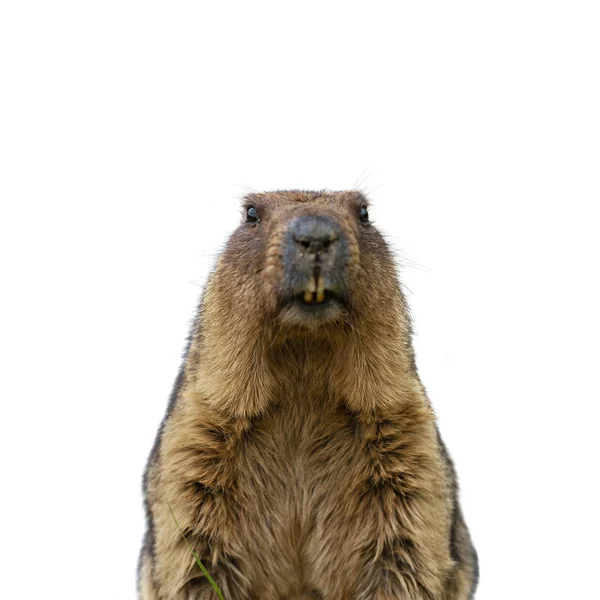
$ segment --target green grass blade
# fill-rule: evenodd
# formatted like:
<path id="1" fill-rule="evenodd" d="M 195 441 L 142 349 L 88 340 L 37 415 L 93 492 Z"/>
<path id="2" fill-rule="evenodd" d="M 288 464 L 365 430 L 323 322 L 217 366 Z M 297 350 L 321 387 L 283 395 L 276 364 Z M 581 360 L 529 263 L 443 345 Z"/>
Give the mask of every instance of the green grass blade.
<path id="1" fill-rule="evenodd" d="M 219 588 L 215 582 L 210 575 L 208 571 L 201 561 L 198 555 L 193 547 L 187 539 L 184 533 L 177 520 L 170 504 L 167 502 L 170 511 L 174 521 L 182 537 L 188 546 L 196 562 L 211 585 L 215 592 L 218 596 L 220 600 L 225 600 Z"/>

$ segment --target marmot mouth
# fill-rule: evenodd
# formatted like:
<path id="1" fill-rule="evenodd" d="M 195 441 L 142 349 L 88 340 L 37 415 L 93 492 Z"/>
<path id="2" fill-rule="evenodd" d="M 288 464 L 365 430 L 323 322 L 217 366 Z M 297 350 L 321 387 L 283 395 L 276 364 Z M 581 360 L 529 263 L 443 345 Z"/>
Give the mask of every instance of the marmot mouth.
<path id="1" fill-rule="evenodd" d="M 326 287 L 325 280 L 319 271 L 316 269 L 314 275 L 302 286 L 289 291 L 282 299 L 282 308 L 286 308 L 292 311 L 299 318 L 304 319 L 308 318 L 312 320 L 316 317 L 319 321 L 325 318 L 328 319 L 342 311 L 348 310 L 348 304 L 347 299 L 344 294 L 334 287 Z"/>
<path id="2" fill-rule="evenodd" d="M 308 291 L 302 292 L 293 296 L 293 300 L 297 303 L 306 306 L 322 306 L 323 308 L 332 304 L 339 299 L 335 293 L 329 290 L 321 290 L 312 292 Z"/>
<path id="3" fill-rule="evenodd" d="M 308 286 L 302 294 L 302 298 L 305 304 L 320 304 L 324 302 L 326 298 L 326 293 L 323 276 L 315 270 L 315 274 L 310 279 Z"/>

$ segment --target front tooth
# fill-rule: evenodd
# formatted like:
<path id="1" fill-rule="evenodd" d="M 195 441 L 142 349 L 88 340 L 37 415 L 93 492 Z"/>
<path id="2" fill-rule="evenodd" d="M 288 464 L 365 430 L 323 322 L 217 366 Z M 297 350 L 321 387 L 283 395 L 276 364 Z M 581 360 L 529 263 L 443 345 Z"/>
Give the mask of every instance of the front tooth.
<path id="1" fill-rule="evenodd" d="M 322 303 L 324 301 L 325 297 L 325 288 L 323 276 L 319 275 L 317 283 L 317 289 L 316 287 L 317 297 L 317 301 L 318 303 Z"/>
<path id="2" fill-rule="evenodd" d="M 317 290 L 317 282 L 315 276 L 313 275 L 310 280 L 309 283 L 308 289 L 311 293 L 315 293 Z"/>
<path id="3" fill-rule="evenodd" d="M 304 302 L 307 303 L 312 303 L 313 297 L 313 293 L 310 291 L 306 290 L 304 293 Z"/>

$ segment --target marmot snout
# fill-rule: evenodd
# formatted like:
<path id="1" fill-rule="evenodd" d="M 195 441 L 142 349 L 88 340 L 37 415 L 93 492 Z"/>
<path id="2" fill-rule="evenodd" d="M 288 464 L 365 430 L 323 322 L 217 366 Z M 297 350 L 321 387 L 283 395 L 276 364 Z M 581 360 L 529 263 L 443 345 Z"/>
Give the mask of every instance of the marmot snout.
<path id="1" fill-rule="evenodd" d="M 140 561 L 140 593 L 143 600 L 187 600 L 217 598 L 173 521 L 172 509 L 185 535 L 228 600 L 373 600 L 467 600 L 473 597 L 478 577 L 477 558 L 461 513 L 454 468 L 438 432 L 435 418 L 415 367 L 408 311 L 388 245 L 369 220 L 367 199 L 361 193 L 288 191 L 248 195 L 244 201 L 242 223 L 231 236 L 205 289 L 183 364 L 143 479 L 149 525 Z"/>
<path id="2" fill-rule="evenodd" d="M 282 287 L 282 296 L 288 300 L 299 300 L 300 306 L 316 306 L 319 310 L 347 295 L 346 270 L 348 243 L 341 233 L 341 227 L 332 217 L 316 214 L 295 217 L 288 225 L 283 260 L 284 267 Z"/>
<path id="3" fill-rule="evenodd" d="M 245 233 L 253 237 L 252 257 L 263 256 L 267 284 L 264 290 L 266 294 L 272 296 L 266 303 L 272 311 L 281 311 L 279 318 L 288 324 L 309 327 L 344 318 L 348 313 L 354 294 L 354 280 L 359 262 L 358 227 L 369 227 L 366 199 L 356 198 L 354 202 L 346 201 L 335 203 L 316 199 L 292 202 L 270 198 L 267 202 L 263 196 L 248 197 L 245 211 L 251 213 L 249 230 L 242 230 L 240 237 Z"/>

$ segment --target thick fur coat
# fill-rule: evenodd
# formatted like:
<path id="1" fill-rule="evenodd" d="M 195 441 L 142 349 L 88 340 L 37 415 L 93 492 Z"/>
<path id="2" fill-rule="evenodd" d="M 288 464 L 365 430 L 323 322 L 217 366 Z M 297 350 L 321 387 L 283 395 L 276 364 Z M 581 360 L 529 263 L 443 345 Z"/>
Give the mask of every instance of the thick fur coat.
<path id="1" fill-rule="evenodd" d="M 393 256 L 379 232 L 368 220 L 367 200 L 360 192 L 312 192 L 290 191 L 249 195 L 244 202 L 244 220 L 228 241 L 208 282 L 189 341 L 187 352 L 145 473 L 144 486 L 148 526 L 140 560 L 139 585 L 141 600 L 205 600 L 218 598 L 197 565 L 171 514 L 171 508 L 185 535 L 228 600 L 469 600 L 477 584 L 477 559 L 458 503 L 456 473 L 436 427 L 435 417 L 415 367 L 408 310 L 398 282 Z M 335 254 L 324 241 L 315 252 L 322 264 L 304 305 L 298 292 L 305 284 L 297 270 L 314 239 L 290 234 L 293 224 L 314 222 L 331 224 Z M 320 292 L 319 305 L 311 301 Z"/>

